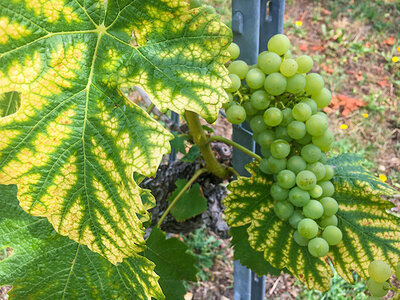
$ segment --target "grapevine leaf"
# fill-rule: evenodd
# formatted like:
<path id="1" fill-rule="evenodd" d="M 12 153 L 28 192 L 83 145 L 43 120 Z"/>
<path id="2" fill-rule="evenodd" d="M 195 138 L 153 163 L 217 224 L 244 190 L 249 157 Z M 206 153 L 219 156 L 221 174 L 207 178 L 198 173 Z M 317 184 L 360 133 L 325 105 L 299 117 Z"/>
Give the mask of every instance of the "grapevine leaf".
<path id="1" fill-rule="evenodd" d="M 203 197 L 202 193 L 200 189 L 200 185 L 196 183 L 191 186 L 191 188 L 184 193 L 171 210 L 171 213 L 178 222 L 181 222 L 198 215 L 202 213 L 207 210 L 207 199 Z M 179 179 L 175 183 L 177 187 L 172 194 L 168 201 L 172 202 L 176 196 L 180 193 L 183 188 L 187 183 L 187 181 L 183 179 Z"/>
<path id="2" fill-rule="evenodd" d="M 327 257 L 323 258 L 316 258 L 310 255 L 306 247 L 300 247 L 294 241 L 293 236 L 294 230 L 288 223 L 277 218 L 273 210 L 274 202 L 270 195 L 270 187 L 273 182 L 273 178 L 260 172 L 257 163 L 250 163 L 246 169 L 253 175 L 249 178 L 242 177 L 230 184 L 229 189 L 231 193 L 224 201 L 226 208 L 227 221 L 230 226 L 237 227 L 247 225 L 250 245 L 256 250 L 264 252 L 264 258 L 274 267 L 279 269 L 286 268 L 310 288 L 321 290 L 328 290 L 333 273 L 327 258 L 332 261 L 337 273 L 349 281 L 353 281 L 351 270 L 356 270 L 363 278 L 367 277 L 367 269 L 370 262 L 375 259 L 384 259 L 393 265 L 400 261 L 400 235 L 396 218 L 385 211 L 394 205 L 381 197 L 384 195 L 389 196 L 393 194 L 394 190 L 371 174 L 362 165 L 362 159 L 356 156 L 348 155 L 343 155 L 336 158 L 331 159 L 329 163 L 335 166 L 335 175 L 334 179 L 335 193 L 334 198 L 339 202 L 339 211 L 337 215 L 343 234 L 343 241 L 338 245 L 331 248 Z"/>
<path id="3" fill-rule="evenodd" d="M 13 114 L 18 111 L 19 108 L 21 103 L 20 94 L 21 93 L 11 91 L 10 92 L 4 93 L 0 95 L 0 118 L 3 117 Z"/>
<path id="4" fill-rule="evenodd" d="M 230 41 L 230 30 L 213 16 L 209 16 L 201 10 L 189 10 L 187 1 L 150 0 L 90 1 L 61 0 L 47 1 L 26 0 L 22 1 L 0 1 L 0 95 L 10 92 L 21 93 L 21 106 L 17 113 L 0 119 L 0 184 L 18 184 L 18 197 L 22 208 L 33 215 L 47 217 L 58 233 L 65 235 L 107 258 L 114 264 L 144 249 L 144 231 L 138 215 L 145 216 L 146 209 L 139 196 L 140 189 L 132 177 L 133 172 L 148 176 L 154 175 L 163 155 L 170 150 L 169 141 L 173 136 L 138 106 L 124 98 L 119 89 L 138 85 L 154 97 L 153 102 L 162 109 L 169 108 L 181 113 L 188 107 L 208 119 L 215 119 L 219 107 L 226 96 L 223 87 L 227 81 L 227 72 L 222 64 L 226 59 L 226 47 Z"/>
<path id="5" fill-rule="evenodd" d="M 185 162 L 189 162 L 192 163 L 197 159 L 199 158 L 201 153 L 199 147 L 197 145 L 193 145 L 189 150 L 189 152 L 183 157 L 182 157 L 181 161 Z"/>
<path id="6" fill-rule="evenodd" d="M 23 211 L 19 205 L 16 196 L 16 185 L 5 186 L 0 184 L 0 248 L 10 246 L 13 250 L 11 256 L 0 262 L 0 286 L 12 284 L 13 288 L 9 293 L 10 299 L 80 299 L 148 299 L 152 297 L 158 299 L 165 299 L 157 282 L 158 277 L 154 270 L 154 264 L 144 257 L 137 255 L 124 259 L 122 263 L 114 265 L 98 254 L 91 251 L 86 247 L 56 233 L 52 226 L 46 219 L 32 216 Z"/>
<path id="7" fill-rule="evenodd" d="M 197 270 L 195 266 L 196 258 L 187 252 L 188 246 L 176 238 L 171 238 L 167 239 L 164 233 L 159 228 L 154 227 L 146 243 L 147 246 L 143 255 L 156 264 L 155 272 L 160 276 L 159 283 L 167 300 L 172 299 L 183 299 L 183 297 L 186 292 L 182 280 L 197 281 L 196 276 Z"/>
<path id="8" fill-rule="evenodd" d="M 174 137 L 174 139 L 170 141 L 171 148 L 176 152 L 179 152 L 183 154 L 186 154 L 186 147 L 185 143 L 187 140 L 187 138 L 186 137 L 178 136 L 178 134 L 174 132 L 173 131 Z"/>
<path id="9" fill-rule="evenodd" d="M 248 226 L 241 226 L 237 227 L 232 227 L 229 232 L 232 237 L 231 243 L 234 248 L 234 260 L 240 260 L 240 263 L 255 272 L 260 276 L 269 274 L 274 275 L 279 275 L 281 272 L 281 270 L 275 268 L 270 265 L 264 258 L 263 252 L 257 251 L 250 246 L 249 241 L 249 237 L 247 231 Z"/>

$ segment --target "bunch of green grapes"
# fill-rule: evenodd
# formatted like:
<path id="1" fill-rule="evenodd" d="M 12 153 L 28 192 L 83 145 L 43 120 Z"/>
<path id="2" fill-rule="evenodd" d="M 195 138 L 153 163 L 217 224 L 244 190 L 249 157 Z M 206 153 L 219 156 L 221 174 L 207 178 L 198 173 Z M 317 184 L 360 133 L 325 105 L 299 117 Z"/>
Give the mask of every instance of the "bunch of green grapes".
<path id="1" fill-rule="evenodd" d="M 305 55 L 293 59 L 290 51 L 291 43 L 285 35 L 277 34 L 268 41 L 268 50 L 259 54 L 256 65 L 249 67 L 243 60 L 234 60 L 239 56 L 240 50 L 236 44 L 231 44 L 228 48 L 232 62 L 227 66 L 232 84 L 227 90 L 230 99 L 229 103 L 224 104 L 227 118 L 232 124 L 240 124 L 247 119 L 253 132 L 253 138 L 260 145 L 263 158 L 258 166 L 263 173 L 272 174 L 275 181 L 269 193 L 275 201 L 274 212 L 280 219 L 285 220 L 295 229 L 294 239 L 297 244 L 308 247 L 309 252 L 316 257 L 324 257 L 329 251 L 329 247 L 339 244 L 342 239 L 342 231 L 337 227 L 338 220 L 335 214 L 338 210 L 338 202 L 333 198 L 334 186 L 331 181 L 334 175 L 334 169 L 326 163 L 327 159 L 326 153 L 330 150 L 333 140 L 333 133 L 328 128 L 328 117 L 320 110 L 331 103 L 331 92 L 324 87 L 324 80 L 318 73 L 309 73 L 313 66 L 313 59 Z"/>

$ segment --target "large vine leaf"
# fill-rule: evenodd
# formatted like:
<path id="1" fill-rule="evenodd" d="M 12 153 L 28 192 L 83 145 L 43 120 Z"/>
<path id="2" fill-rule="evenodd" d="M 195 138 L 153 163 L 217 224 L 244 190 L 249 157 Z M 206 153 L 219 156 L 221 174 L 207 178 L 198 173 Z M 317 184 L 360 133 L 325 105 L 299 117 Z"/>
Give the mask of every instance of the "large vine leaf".
<path id="1" fill-rule="evenodd" d="M 257 163 L 248 164 L 247 169 L 251 174 L 250 178 L 241 177 L 229 185 L 230 195 L 223 200 L 226 207 L 225 212 L 228 224 L 233 227 L 248 226 L 247 231 L 251 247 L 258 251 L 263 251 L 265 259 L 274 267 L 279 269 L 286 268 L 310 288 L 321 290 L 328 290 L 333 273 L 327 258 L 332 261 L 338 274 L 349 281 L 353 281 L 351 271 L 355 270 L 364 278 L 368 277 L 367 269 L 370 262 L 375 259 L 384 259 L 393 266 L 400 261 L 400 234 L 397 218 L 386 211 L 394 205 L 381 196 L 391 196 L 395 191 L 370 173 L 362 164 L 362 159 L 354 155 L 343 155 L 328 161 L 336 167 L 334 180 L 335 190 L 334 198 L 339 202 L 338 225 L 343 231 L 343 240 L 339 245 L 332 247 L 327 257 L 323 258 L 316 258 L 310 255 L 306 247 L 300 247 L 293 239 L 294 229 L 285 221 L 280 220 L 273 211 L 274 202 L 269 193 L 273 178 L 260 172 Z M 231 230 L 233 235 L 235 240 L 235 230 Z"/>
<path id="2" fill-rule="evenodd" d="M 186 291 L 184 286 L 182 280 L 197 281 L 196 276 L 198 271 L 195 266 L 196 258 L 191 254 L 187 252 L 188 246 L 176 238 L 172 238 L 166 239 L 166 235 L 158 228 L 154 227 L 148 239 L 144 256 L 153 261 L 156 265 L 155 271 L 160 277 L 159 282 L 167 300 L 171 299 L 175 300 L 184 298 Z"/>
<path id="3" fill-rule="evenodd" d="M 0 248 L 9 247 L 13 249 L 11 256 L 0 262 L 0 286 L 12 284 L 13 288 L 9 293 L 10 299 L 20 300 L 33 299 L 148 299 L 152 297 L 158 299 L 165 299 L 157 281 L 159 276 L 154 272 L 155 265 L 143 256 L 135 255 L 125 259 L 119 265 L 114 265 L 98 254 L 91 251 L 86 247 L 56 233 L 51 225 L 45 218 L 34 217 L 24 212 L 18 204 L 16 186 L 12 185 L 6 186 L 0 184 Z"/>
<path id="4" fill-rule="evenodd" d="M 33 215 L 47 217 L 58 233 L 65 235 L 99 253 L 114 263 L 144 249 L 144 231 L 138 215 L 143 216 L 147 213 L 139 195 L 140 189 L 132 178 L 133 171 L 148 176 L 154 175 L 162 157 L 170 148 L 169 141 L 173 136 L 140 108 L 123 97 L 119 91 L 121 87 L 136 85 L 141 87 L 154 97 L 154 103 L 162 109 L 170 108 L 180 113 L 187 107 L 209 119 L 215 118 L 218 109 L 226 96 L 223 89 L 227 72 L 221 63 L 225 60 L 225 48 L 230 41 L 230 31 L 214 17 L 200 10 L 188 10 L 188 1 L 158 0 L 119 0 L 101 1 L 53 0 L 49 1 L 22 0 L 0 2 L 0 94 L 16 92 L 21 94 L 21 106 L 18 112 L 0 120 L 0 184 L 18 184 L 18 198 L 23 209 Z"/>

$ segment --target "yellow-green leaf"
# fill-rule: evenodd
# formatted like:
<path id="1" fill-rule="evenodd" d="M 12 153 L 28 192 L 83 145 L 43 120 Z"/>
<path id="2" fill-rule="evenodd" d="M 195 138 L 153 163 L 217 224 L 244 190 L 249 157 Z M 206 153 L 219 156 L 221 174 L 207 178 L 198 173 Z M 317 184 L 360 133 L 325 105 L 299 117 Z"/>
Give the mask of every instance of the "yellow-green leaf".
<path id="1" fill-rule="evenodd" d="M 3 117 L 13 114 L 19 109 L 21 103 L 20 94 L 21 93 L 11 91 L 7 92 L 0 95 L 0 118 Z"/>
<path id="2" fill-rule="evenodd" d="M 330 286 L 330 279 L 333 273 L 327 259 L 331 260 L 339 275 L 349 281 L 353 281 L 351 271 L 355 270 L 364 278 L 368 277 L 367 269 L 370 262 L 376 259 L 384 259 L 393 266 L 400 261 L 400 234 L 397 218 L 386 211 L 394 205 L 381 197 L 393 195 L 394 190 L 371 174 L 367 169 L 362 166 L 362 161 L 359 157 L 351 155 L 342 155 L 327 162 L 335 166 L 335 174 L 334 178 L 335 192 L 333 196 L 339 203 L 338 224 L 343 233 L 343 241 L 336 246 L 331 247 L 327 257 L 321 258 L 314 258 L 305 247 L 300 247 L 293 239 L 294 230 L 287 221 L 280 220 L 275 214 L 273 210 L 274 201 L 270 195 L 270 188 L 273 182 L 272 177 L 261 172 L 257 163 L 248 164 L 247 169 L 251 174 L 250 178 L 241 177 L 229 185 L 230 194 L 224 201 L 226 208 L 225 212 L 228 224 L 233 227 L 248 226 L 247 231 L 251 247 L 258 251 L 263 251 L 265 259 L 274 267 L 280 269 L 286 268 L 310 288 L 321 290 L 327 290 Z M 231 230 L 232 235 L 237 231 Z"/>
<path id="3" fill-rule="evenodd" d="M 140 219 L 146 219 L 147 206 L 142 203 L 137 185 L 132 177 L 133 172 L 149 176 L 154 175 L 163 155 L 170 150 L 169 140 L 173 137 L 163 127 L 140 108 L 123 97 L 119 88 L 135 85 L 140 86 L 151 95 L 159 108 L 181 112 L 187 107 L 209 119 L 214 118 L 226 95 L 223 89 L 227 72 L 222 63 L 226 59 L 224 50 L 231 40 L 229 30 L 213 16 L 209 16 L 200 10 L 188 10 L 188 1 L 168 0 L 77 1 L 73 0 L 18 0 L 0 2 L 0 94 L 17 91 L 21 96 L 21 106 L 17 113 L 0 119 L 0 184 L 18 184 L 18 198 L 23 209 L 33 215 L 47 217 L 58 233 L 65 235 L 99 253 L 114 263 L 142 250 L 144 230 Z"/>

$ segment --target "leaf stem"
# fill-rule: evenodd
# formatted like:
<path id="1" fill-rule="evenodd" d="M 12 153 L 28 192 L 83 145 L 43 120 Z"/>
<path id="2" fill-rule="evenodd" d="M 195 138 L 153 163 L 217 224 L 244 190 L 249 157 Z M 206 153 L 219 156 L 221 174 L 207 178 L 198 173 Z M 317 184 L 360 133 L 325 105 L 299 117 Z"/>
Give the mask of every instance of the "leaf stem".
<path id="1" fill-rule="evenodd" d="M 262 158 L 258 155 L 254 153 L 250 150 L 239 144 L 231 140 L 221 136 L 215 135 L 209 137 L 208 142 L 209 143 L 213 141 L 219 141 L 225 143 L 234 147 L 257 160 L 260 161 Z"/>
<path id="2" fill-rule="evenodd" d="M 237 172 L 239 171 L 237 171 L 232 167 L 228 167 L 227 169 L 237 177 L 238 177 L 242 176 Z"/>
<path id="3" fill-rule="evenodd" d="M 209 143 L 206 135 L 202 126 L 200 122 L 199 115 L 193 112 L 189 111 L 185 111 L 185 116 L 190 132 L 194 142 L 199 148 L 206 165 L 207 170 L 217 176 L 221 178 L 226 178 L 231 174 L 224 166 L 219 163 L 214 154 Z"/>
<path id="4" fill-rule="evenodd" d="M 147 108 L 146 112 L 149 114 L 152 112 L 155 107 L 155 104 L 153 103 L 151 103 Z"/>
<path id="5" fill-rule="evenodd" d="M 207 171 L 207 169 L 206 168 L 202 168 L 195 172 L 195 173 L 192 177 L 180 191 L 176 197 L 175 197 L 166 210 L 161 217 L 157 224 L 157 227 L 161 228 L 160 227 L 165 218 L 178 201 L 182 196 L 191 186 L 194 182 L 199 176 Z"/>

